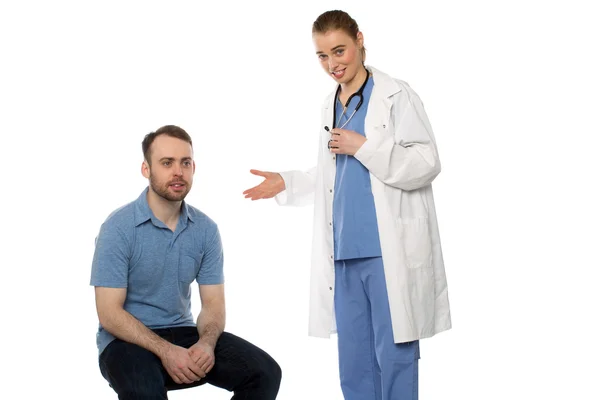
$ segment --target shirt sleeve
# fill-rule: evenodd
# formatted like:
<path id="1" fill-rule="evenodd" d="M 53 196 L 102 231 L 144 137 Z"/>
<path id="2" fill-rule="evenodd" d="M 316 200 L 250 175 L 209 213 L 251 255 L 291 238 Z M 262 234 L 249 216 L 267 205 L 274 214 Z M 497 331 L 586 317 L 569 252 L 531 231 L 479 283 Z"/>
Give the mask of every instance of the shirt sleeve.
<path id="1" fill-rule="evenodd" d="M 197 283 L 201 285 L 214 285 L 224 283 L 224 275 L 223 268 L 224 260 L 222 244 L 220 234 L 218 228 L 215 226 L 214 232 L 208 235 L 205 243 L 204 252 L 198 274 L 196 278 Z"/>
<path id="2" fill-rule="evenodd" d="M 119 288 L 126 288 L 128 285 L 128 273 L 130 256 L 129 243 L 124 233 L 114 224 L 106 222 L 102 225 L 96 240 L 92 266 L 90 285 L 97 286 Z"/>
<path id="3" fill-rule="evenodd" d="M 384 184 L 407 191 L 419 189 L 432 183 L 442 169 L 433 132 L 420 97 L 405 83 L 403 93 L 396 95 L 391 111 L 390 121 L 393 121 L 394 131 L 391 135 L 381 127 L 374 128 L 382 131 L 377 135 L 371 135 L 354 155 L 368 170 Z"/>

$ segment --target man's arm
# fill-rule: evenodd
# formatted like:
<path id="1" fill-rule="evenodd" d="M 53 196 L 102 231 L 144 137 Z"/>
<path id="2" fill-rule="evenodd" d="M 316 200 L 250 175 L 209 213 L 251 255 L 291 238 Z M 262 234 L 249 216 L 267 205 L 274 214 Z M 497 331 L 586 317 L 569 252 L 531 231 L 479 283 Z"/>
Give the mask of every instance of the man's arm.
<path id="1" fill-rule="evenodd" d="M 147 349 L 158 356 L 166 370 L 176 383 L 191 383 L 199 380 L 205 376 L 203 370 L 192 361 L 187 349 L 172 344 L 154 333 L 123 308 L 126 297 L 126 288 L 112 288 L 95 286 L 97 312 L 101 326 L 114 336 L 120 339 Z"/>
<path id="2" fill-rule="evenodd" d="M 199 285 L 199 289 L 202 307 L 197 320 L 197 324 L 200 340 L 214 348 L 219 337 L 225 328 L 226 315 L 224 293 L 224 284 L 218 285 Z"/>
<path id="3" fill-rule="evenodd" d="M 114 336 L 127 342 L 135 344 L 150 351 L 162 359 L 170 347 L 170 343 L 154 333 L 129 313 L 123 308 L 127 292 L 127 288 L 119 288 L 99 287 L 95 287 L 96 306 L 100 324 L 105 329 Z"/>
<path id="4" fill-rule="evenodd" d="M 218 338 L 224 330 L 226 318 L 225 302 L 224 295 L 224 284 L 217 284 L 215 285 L 199 285 L 199 289 L 202 306 L 197 321 L 197 327 L 200 339 L 195 345 L 190 348 L 190 354 L 195 363 L 205 372 L 208 373 L 214 365 L 214 351 Z"/>
<path id="5" fill-rule="evenodd" d="M 119 339 L 135 344 L 149 350 L 161 358 L 170 344 L 155 334 L 129 313 L 124 310 L 124 304 L 127 296 L 128 274 L 131 252 L 130 234 L 120 226 L 121 220 L 114 217 L 103 223 L 96 241 L 92 269 L 91 283 L 95 288 L 96 307 L 99 321 L 103 328 Z"/>

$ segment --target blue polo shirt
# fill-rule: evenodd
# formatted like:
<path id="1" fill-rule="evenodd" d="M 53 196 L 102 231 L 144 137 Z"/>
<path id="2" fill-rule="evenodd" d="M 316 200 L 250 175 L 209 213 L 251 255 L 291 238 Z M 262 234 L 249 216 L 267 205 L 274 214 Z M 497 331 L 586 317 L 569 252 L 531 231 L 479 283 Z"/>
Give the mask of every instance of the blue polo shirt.
<path id="1" fill-rule="evenodd" d="M 191 285 L 194 280 L 201 285 L 220 284 L 224 283 L 222 245 L 217 225 L 207 216 L 195 208 L 183 202 L 178 223 L 174 232 L 154 216 L 148 205 L 146 188 L 137 200 L 114 211 L 104 222 L 97 237 L 92 266 L 90 285 L 117 288 L 127 288 L 127 295 L 123 308 L 150 329 L 196 325 L 191 313 Z M 100 325 L 97 335 L 97 343 L 99 354 L 115 338 Z"/>
<path id="2" fill-rule="evenodd" d="M 373 195 L 371 189 L 370 172 L 353 156 L 339 154 L 336 158 L 336 172 L 333 208 L 334 256 L 336 260 L 375 257 L 381 256 L 380 242 Z M 344 128 L 358 133 L 365 136 L 364 123 L 373 86 L 373 79 L 371 75 L 363 91 L 363 102 L 361 106 Z M 340 128 L 351 115 L 359 101 L 359 97 L 354 95 L 345 113 L 342 117 L 343 105 L 337 97 L 335 121 L 339 121 Z"/>

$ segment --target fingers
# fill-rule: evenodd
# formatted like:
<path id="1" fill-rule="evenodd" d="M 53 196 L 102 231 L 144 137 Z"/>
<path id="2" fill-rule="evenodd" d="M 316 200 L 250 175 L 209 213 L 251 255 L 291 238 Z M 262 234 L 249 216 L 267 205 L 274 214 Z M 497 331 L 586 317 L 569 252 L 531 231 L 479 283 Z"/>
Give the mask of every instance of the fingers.
<path id="1" fill-rule="evenodd" d="M 265 172 L 259 170 L 251 169 L 250 172 L 254 175 L 261 176 L 266 178 L 268 174 Z"/>
<path id="2" fill-rule="evenodd" d="M 243 194 L 245 195 L 257 190 L 258 188 L 259 190 L 260 185 L 258 185 L 256 186 L 251 188 L 244 191 Z"/>
<path id="3" fill-rule="evenodd" d="M 183 367 L 172 370 L 167 369 L 167 371 L 175 383 L 180 384 L 184 383 L 187 384 L 193 383 L 198 381 L 206 376 L 206 372 L 202 369 L 195 363 L 190 358 L 188 362 Z"/>
<path id="4" fill-rule="evenodd" d="M 202 370 L 194 363 L 190 360 L 190 361 L 187 365 L 180 369 L 174 374 L 175 376 L 171 375 L 173 379 L 177 383 L 184 383 L 188 384 L 196 382 L 205 377 L 206 373 Z"/>
<path id="5" fill-rule="evenodd" d="M 259 199 L 263 198 L 264 190 L 258 187 L 256 187 L 251 189 L 244 192 L 244 197 L 246 198 L 250 198 L 253 200 Z"/>
<path id="6" fill-rule="evenodd" d="M 205 371 L 207 374 L 211 371 L 215 364 L 213 359 L 211 363 L 209 365 L 205 370 Z"/>
<path id="7" fill-rule="evenodd" d="M 194 364 L 200 368 L 206 361 L 210 359 L 210 355 L 206 353 L 202 352 L 203 353 L 199 353 L 199 355 L 195 361 L 194 360 Z"/>
<path id="8" fill-rule="evenodd" d="M 197 363 L 200 358 L 201 358 L 202 354 L 201 352 L 195 351 L 193 347 L 191 349 L 190 347 L 189 353 L 190 357 L 194 363 Z"/>
<path id="9" fill-rule="evenodd" d="M 170 372 L 169 370 L 168 372 L 169 374 L 175 383 L 180 384 L 182 383 L 180 378 L 175 374 Z"/>
<path id="10" fill-rule="evenodd" d="M 261 192 L 257 191 L 253 191 L 255 192 L 250 192 L 244 196 L 246 197 L 244 198 L 250 198 L 251 200 L 255 200 L 263 198 L 262 197 Z"/>
<path id="11" fill-rule="evenodd" d="M 197 348 L 193 346 L 189 350 L 189 354 L 192 364 L 188 366 L 191 371 L 196 377 L 195 379 L 196 381 L 206 376 L 205 368 L 202 367 L 206 362 L 206 361 L 210 360 L 210 356 L 204 352 L 201 348 Z"/>
<path id="12" fill-rule="evenodd" d="M 182 383 L 189 384 L 195 382 L 195 380 L 198 378 L 193 378 L 192 374 L 183 372 L 182 371 L 179 375 L 179 377 Z"/>
<path id="13" fill-rule="evenodd" d="M 207 373 L 208 373 L 214 364 L 214 358 L 212 357 L 208 357 L 204 360 L 200 360 L 200 361 L 198 364 L 203 371 Z"/>
<path id="14" fill-rule="evenodd" d="M 185 370 L 182 370 L 182 371 L 179 376 L 182 382 L 188 384 L 193 383 L 201 379 L 202 378 L 197 376 L 189 369 Z"/>
<path id="15" fill-rule="evenodd" d="M 267 199 L 271 198 L 277 194 L 272 191 L 273 190 L 268 191 L 258 187 L 257 187 L 244 192 L 245 198 L 249 198 L 252 200 Z"/>
<path id="16" fill-rule="evenodd" d="M 175 383 L 180 384 L 187 384 L 195 382 L 191 380 L 181 371 L 177 371 L 179 372 L 173 373 L 169 372 L 169 374 Z"/>
<path id="17" fill-rule="evenodd" d="M 192 362 L 189 366 L 189 372 L 193 374 L 194 380 L 195 381 L 200 380 L 200 379 L 205 377 L 206 375 L 205 370 L 202 368 L 196 363 Z"/>
<path id="18" fill-rule="evenodd" d="M 263 178 L 267 179 L 260 184 L 244 191 L 243 194 L 246 198 L 251 198 L 251 200 L 256 200 L 260 199 L 273 197 L 273 194 L 267 197 L 269 192 L 265 189 L 269 186 L 270 182 L 268 180 L 271 175 L 268 175 L 271 173 L 264 172 L 257 170 L 251 170 L 249 171 L 255 175 L 265 177 Z"/>
<path id="19" fill-rule="evenodd" d="M 329 149 L 330 153 L 337 154 L 348 154 L 347 150 L 347 146 L 337 141 L 332 141 Z"/>
<path id="20" fill-rule="evenodd" d="M 330 152 L 335 153 L 337 153 L 339 150 L 340 144 L 339 140 L 333 136 L 332 137 L 329 142 L 328 145 Z"/>

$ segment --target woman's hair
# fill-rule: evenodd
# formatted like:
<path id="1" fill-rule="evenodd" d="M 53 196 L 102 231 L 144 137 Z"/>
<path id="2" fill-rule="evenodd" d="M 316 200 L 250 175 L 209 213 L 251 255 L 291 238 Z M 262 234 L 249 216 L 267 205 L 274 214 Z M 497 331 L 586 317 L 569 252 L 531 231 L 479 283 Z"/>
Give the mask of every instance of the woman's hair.
<path id="1" fill-rule="evenodd" d="M 314 22 L 312 29 L 312 34 L 319 33 L 323 34 L 330 31 L 341 30 L 356 41 L 358 38 L 359 28 L 357 22 L 346 12 L 339 10 L 333 10 L 322 13 Z M 361 49 L 363 61 L 364 61 L 366 54 L 366 50 L 364 46 Z"/>

